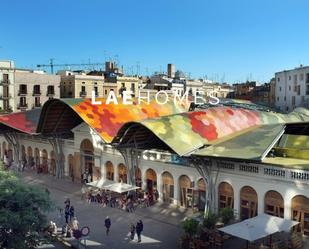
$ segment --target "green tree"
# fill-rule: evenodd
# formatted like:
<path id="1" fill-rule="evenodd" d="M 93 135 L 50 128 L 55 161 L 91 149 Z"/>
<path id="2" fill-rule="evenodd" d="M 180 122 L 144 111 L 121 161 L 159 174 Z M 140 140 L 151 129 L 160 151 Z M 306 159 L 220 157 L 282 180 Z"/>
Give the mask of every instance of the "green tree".
<path id="1" fill-rule="evenodd" d="M 42 190 L 37 187 L 32 187 L 27 185 L 18 179 L 13 173 L 6 171 L 0 166 L 0 248 L 13 249 L 25 249 L 34 248 L 38 245 L 39 233 L 47 225 L 46 214 L 49 211 L 53 208 L 53 204 L 45 190 Z"/>

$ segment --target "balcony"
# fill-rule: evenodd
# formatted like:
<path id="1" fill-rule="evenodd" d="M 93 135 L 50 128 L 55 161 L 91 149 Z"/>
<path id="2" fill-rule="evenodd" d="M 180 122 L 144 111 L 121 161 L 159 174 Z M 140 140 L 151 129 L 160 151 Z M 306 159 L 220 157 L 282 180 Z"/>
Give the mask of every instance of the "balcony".
<path id="1" fill-rule="evenodd" d="M 48 91 L 46 95 L 46 96 L 51 98 L 54 97 L 55 93 L 54 91 Z"/>
<path id="2" fill-rule="evenodd" d="M 41 108 L 42 104 L 40 103 L 36 104 L 34 104 L 32 105 L 32 109 Z"/>
<path id="3" fill-rule="evenodd" d="M 9 85 L 10 84 L 10 80 L 1 80 L 0 85 Z"/>
<path id="4" fill-rule="evenodd" d="M 17 109 L 23 110 L 28 108 L 28 104 L 26 103 L 20 103 L 17 105 Z"/>
<path id="5" fill-rule="evenodd" d="M 18 96 L 26 96 L 27 94 L 27 90 L 22 90 L 20 89 L 18 93 Z"/>
<path id="6" fill-rule="evenodd" d="M 80 97 L 86 97 L 87 96 L 87 92 L 85 91 L 81 91 L 80 93 Z"/>
<path id="7" fill-rule="evenodd" d="M 12 95 L 10 94 L 8 95 L 0 95 L 0 99 L 3 100 L 7 100 L 12 98 Z"/>
<path id="8" fill-rule="evenodd" d="M 41 91 L 34 91 L 32 95 L 33 96 L 40 96 L 41 95 Z"/>

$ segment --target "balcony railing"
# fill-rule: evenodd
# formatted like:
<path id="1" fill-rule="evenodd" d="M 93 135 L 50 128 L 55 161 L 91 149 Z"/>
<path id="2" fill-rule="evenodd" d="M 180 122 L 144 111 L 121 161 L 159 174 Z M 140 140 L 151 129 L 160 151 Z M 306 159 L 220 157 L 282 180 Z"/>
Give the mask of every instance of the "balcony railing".
<path id="1" fill-rule="evenodd" d="M 2 85 L 7 85 L 11 83 L 10 80 L 1 80 L 0 83 Z"/>
<path id="2" fill-rule="evenodd" d="M 20 103 L 17 105 L 17 109 L 26 109 L 28 106 L 28 104 L 26 103 Z"/>
<path id="3" fill-rule="evenodd" d="M 19 96 L 23 96 L 27 95 L 27 90 L 19 90 L 18 95 Z"/>
<path id="4" fill-rule="evenodd" d="M 81 91 L 80 93 L 80 97 L 86 97 L 87 93 L 86 91 Z"/>
<path id="5" fill-rule="evenodd" d="M 53 97 L 55 94 L 55 92 L 53 91 L 48 91 L 46 95 L 48 97 Z"/>
<path id="6" fill-rule="evenodd" d="M 13 98 L 12 97 L 12 95 L 10 94 L 8 95 L 0 95 L 0 99 L 5 100 Z"/>
<path id="7" fill-rule="evenodd" d="M 33 96 L 40 96 L 41 95 L 41 91 L 34 91 L 32 95 Z"/>

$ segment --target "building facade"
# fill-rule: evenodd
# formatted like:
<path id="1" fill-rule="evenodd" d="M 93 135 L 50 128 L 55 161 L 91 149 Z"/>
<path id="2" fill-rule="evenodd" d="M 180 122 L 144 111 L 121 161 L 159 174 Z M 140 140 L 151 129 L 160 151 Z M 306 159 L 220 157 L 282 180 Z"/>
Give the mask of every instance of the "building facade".
<path id="1" fill-rule="evenodd" d="M 0 78 L 1 82 L 0 89 L 0 107 L 3 113 L 6 113 L 20 111 L 24 111 L 36 108 L 40 108 L 48 99 L 60 97 L 60 77 L 56 75 L 49 75 L 42 71 L 36 71 L 32 70 L 22 69 L 15 68 L 13 61 L 4 61 L 0 63 Z"/>
<path id="2" fill-rule="evenodd" d="M 307 65 L 306 67 L 301 65 L 301 66 L 294 69 L 289 70 L 285 70 L 280 72 L 275 73 L 275 106 L 285 113 L 291 111 L 297 107 L 309 107 L 309 68 Z"/>

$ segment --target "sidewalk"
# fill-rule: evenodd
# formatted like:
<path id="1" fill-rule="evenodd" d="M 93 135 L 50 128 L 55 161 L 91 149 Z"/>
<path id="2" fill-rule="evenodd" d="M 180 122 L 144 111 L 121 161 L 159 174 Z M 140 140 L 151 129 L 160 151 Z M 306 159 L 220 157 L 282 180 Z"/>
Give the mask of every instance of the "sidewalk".
<path id="1" fill-rule="evenodd" d="M 38 185 L 49 189 L 51 196 L 59 206 L 63 208 L 65 199 L 70 198 L 72 206 L 74 205 L 76 215 L 80 223 L 80 227 L 87 226 L 90 228 L 90 237 L 87 243 L 87 248 L 106 248 L 110 249 L 117 248 L 170 248 L 168 249 L 178 248 L 178 242 L 182 232 L 180 224 L 183 219 L 188 215 L 192 215 L 192 213 L 175 207 L 171 207 L 165 204 L 159 203 L 147 208 L 138 208 L 133 214 L 116 208 L 103 207 L 96 203 L 89 204 L 81 199 L 81 184 L 73 183 L 67 179 L 56 179 L 52 176 L 40 174 L 38 175 L 34 172 L 27 171 L 22 173 L 22 179 L 29 184 Z M 142 243 L 137 243 L 137 237 L 133 242 L 129 238 L 129 225 L 131 222 L 135 223 L 142 218 L 144 225 L 144 230 L 142 236 Z M 111 235 L 107 236 L 105 234 L 104 220 L 107 215 L 112 219 Z M 59 228 L 65 221 L 59 221 L 58 213 L 55 211 L 48 216 L 51 220 L 56 221 Z M 77 246 L 77 240 L 64 238 L 71 244 Z"/>

